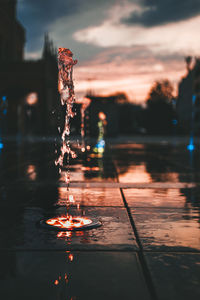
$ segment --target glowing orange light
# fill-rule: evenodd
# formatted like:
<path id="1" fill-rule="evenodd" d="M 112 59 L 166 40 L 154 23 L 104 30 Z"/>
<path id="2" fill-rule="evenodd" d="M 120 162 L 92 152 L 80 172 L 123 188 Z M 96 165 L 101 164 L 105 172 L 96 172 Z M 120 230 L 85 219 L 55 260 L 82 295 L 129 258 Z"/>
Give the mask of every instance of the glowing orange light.
<path id="1" fill-rule="evenodd" d="M 73 254 L 69 254 L 68 259 L 69 257 L 70 262 L 71 260 L 72 262 L 74 257 Z"/>
<path id="2" fill-rule="evenodd" d="M 70 215 L 71 216 L 63 216 L 49 219 L 45 222 L 49 225 L 54 226 L 58 228 L 69 230 L 71 230 L 83 227 L 83 226 L 88 225 L 92 223 L 92 220 L 89 219 L 85 217 L 76 216 L 74 217 Z M 60 237 L 62 236 L 60 232 L 57 236 Z"/>
<path id="3" fill-rule="evenodd" d="M 26 103 L 29 105 L 35 105 L 38 101 L 38 97 L 37 93 L 33 92 L 31 93 L 29 93 L 26 97 Z"/>
<path id="4" fill-rule="evenodd" d="M 64 231 L 60 232 L 57 234 L 58 239 L 59 238 L 66 238 L 64 237 L 69 238 L 72 236 L 72 232 L 69 231 L 63 232 Z"/>
<path id="5" fill-rule="evenodd" d="M 68 277 L 66 273 L 64 277 L 65 278 L 65 282 L 68 283 L 69 279 L 68 281 Z"/>
<path id="6" fill-rule="evenodd" d="M 58 285 L 59 283 L 58 279 L 57 281 L 56 279 L 54 282 L 55 285 Z"/>
<path id="7" fill-rule="evenodd" d="M 61 237 L 63 232 L 59 232 L 57 235 L 57 237 Z"/>
<path id="8" fill-rule="evenodd" d="M 77 231 L 76 236 L 81 236 L 79 237 L 84 236 L 84 232 L 82 231 Z"/>
<path id="9" fill-rule="evenodd" d="M 99 167 L 82 167 L 82 171 L 99 171 L 100 170 Z"/>
<path id="10" fill-rule="evenodd" d="M 106 116 L 103 112 L 99 112 L 99 114 L 98 115 L 100 120 L 105 121 L 106 120 Z"/>
<path id="11" fill-rule="evenodd" d="M 35 165 L 28 165 L 27 168 L 26 173 L 29 179 L 33 181 L 36 180 L 37 175 L 36 170 L 36 169 Z"/>

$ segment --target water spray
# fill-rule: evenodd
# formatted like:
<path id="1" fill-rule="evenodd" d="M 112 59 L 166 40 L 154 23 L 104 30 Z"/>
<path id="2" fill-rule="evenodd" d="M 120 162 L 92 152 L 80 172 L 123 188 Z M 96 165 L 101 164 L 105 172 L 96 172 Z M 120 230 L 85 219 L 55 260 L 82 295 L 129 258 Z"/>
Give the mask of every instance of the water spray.
<path id="1" fill-rule="evenodd" d="M 81 230 L 90 229 L 101 226 L 101 222 L 86 217 L 80 216 L 73 216 L 69 214 L 69 208 L 71 203 L 74 202 L 73 195 L 69 195 L 70 177 L 70 157 L 76 158 L 76 153 L 71 149 L 70 138 L 70 120 L 76 115 L 73 111 L 73 106 L 75 102 L 75 97 L 73 79 L 73 66 L 77 64 L 77 60 L 73 60 L 73 53 L 69 49 L 65 48 L 59 48 L 58 51 L 58 90 L 60 94 L 61 105 L 65 107 L 65 118 L 63 131 L 61 135 L 61 141 L 62 141 L 59 158 L 54 162 L 59 168 L 59 173 L 61 173 L 63 167 L 65 156 L 67 156 L 67 170 L 65 178 L 65 181 L 67 185 L 66 213 L 65 215 L 54 217 L 49 219 L 45 219 L 40 221 L 40 225 L 48 229 L 51 229 L 59 231 L 74 231 Z M 88 102 L 87 105 L 85 108 L 88 106 Z"/>

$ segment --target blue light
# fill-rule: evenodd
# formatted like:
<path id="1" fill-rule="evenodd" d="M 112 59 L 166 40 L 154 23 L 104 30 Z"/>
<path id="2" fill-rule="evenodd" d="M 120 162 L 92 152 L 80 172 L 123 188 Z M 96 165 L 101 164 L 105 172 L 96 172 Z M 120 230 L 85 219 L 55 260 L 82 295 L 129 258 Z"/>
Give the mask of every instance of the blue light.
<path id="1" fill-rule="evenodd" d="M 7 109 L 4 109 L 3 112 L 4 115 L 8 114 L 7 113 Z"/>
<path id="2" fill-rule="evenodd" d="M 6 101 L 7 97 L 6 96 L 2 96 L 2 100 L 5 101 Z"/>
<path id="3" fill-rule="evenodd" d="M 97 144 L 96 147 L 99 148 L 104 148 L 105 146 L 105 141 L 104 140 L 100 140 Z"/>
<path id="4" fill-rule="evenodd" d="M 172 99 L 172 104 L 175 105 L 176 103 L 176 99 Z"/>
<path id="5" fill-rule="evenodd" d="M 173 125 L 177 125 L 178 121 L 175 119 L 172 120 Z"/>
<path id="6" fill-rule="evenodd" d="M 102 139 L 99 141 L 98 142 L 93 149 L 94 152 L 99 154 L 103 155 L 105 146 L 105 141 Z"/>
<path id="7" fill-rule="evenodd" d="M 0 149 L 3 149 L 4 146 L 3 143 L 0 143 Z"/>
<path id="8" fill-rule="evenodd" d="M 196 99 L 196 95 L 193 95 L 192 98 L 192 103 L 195 104 Z"/>
<path id="9" fill-rule="evenodd" d="M 194 144 L 189 144 L 187 147 L 187 148 L 189 151 L 193 151 L 195 148 Z"/>

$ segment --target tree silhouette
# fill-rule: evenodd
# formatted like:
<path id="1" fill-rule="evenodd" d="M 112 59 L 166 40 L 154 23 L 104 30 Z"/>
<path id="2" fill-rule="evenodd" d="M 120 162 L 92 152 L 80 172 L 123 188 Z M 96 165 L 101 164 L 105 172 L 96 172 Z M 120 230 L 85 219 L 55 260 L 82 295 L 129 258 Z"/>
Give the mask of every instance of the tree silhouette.
<path id="1" fill-rule="evenodd" d="M 162 134 L 170 133 L 172 130 L 173 126 L 172 122 L 175 116 L 175 114 L 173 108 L 172 99 L 173 101 L 173 87 L 171 83 L 167 80 L 166 79 L 164 80 L 156 81 L 151 88 L 149 92 L 147 100 L 146 121 L 146 126 L 147 132 L 151 133 Z"/>
<path id="2" fill-rule="evenodd" d="M 186 56 L 185 59 L 187 69 L 188 73 L 191 69 L 192 57 L 190 56 Z"/>

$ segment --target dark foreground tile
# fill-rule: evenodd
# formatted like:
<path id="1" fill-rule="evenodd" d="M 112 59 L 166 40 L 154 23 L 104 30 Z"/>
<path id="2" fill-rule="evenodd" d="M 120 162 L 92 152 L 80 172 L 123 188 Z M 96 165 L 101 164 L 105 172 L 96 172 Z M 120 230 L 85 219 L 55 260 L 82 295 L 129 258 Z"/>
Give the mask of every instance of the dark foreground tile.
<path id="1" fill-rule="evenodd" d="M 140 208 L 131 209 L 132 216 L 135 222 L 139 235 L 144 247 L 144 249 L 148 250 L 177 251 L 189 251 L 200 250 L 200 229 L 199 225 L 200 215 L 199 209 L 180 209 Z"/>
<path id="2" fill-rule="evenodd" d="M 95 207 L 85 208 L 84 211 L 79 210 L 79 214 L 84 214 L 88 217 L 95 218 L 102 221 L 102 226 L 98 228 L 86 231 L 68 232 L 53 231 L 39 226 L 38 223 L 42 218 L 49 218 L 66 213 L 65 208 L 61 207 L 50 211 L 32 207 L 23 209 L 19 208 L 14 210 L 6 211 L 7 210 L 1 212 L 0 225 L 0 249 L 59 249 L 63 250 L 74 249 L 119 249 L 137 249 L 136 244 L 126 211 L 124 208 L 101 208 Z M 77 210 L 71 210 L 71 213 L 77 214 Z"/>
<path id="3" fill-rule="evenodd" d="M 0 299 L 7 300 L 28 300 L 42 300 L 46 299 L 51 300 L 80 300 L 99 300 L 106 299 L 111 300 L 124 299 L 129 300 L 133 299 L 149 300 L 149 295 L 140 268 L 136 253 L 104 252 L 72 252 L 22 252 L 1 252 L 0 287 Z"/>
<path id="4" fill-rule="evenodd" d="M 1 210 L 7 210 L 11 211 L 15 208 L 22 207 L 28 207 L 32 205 L 40 207 L 52 207 L 58 200 L 58 189 L 56 185 L 54 184 L 47 184 L 43 186 L 37 185 L 32 185 L 28 183 L 27 184 L 23 183 L 19 183 L 17 184 L 11 184 L 7 186 L 0 188 L 0 206 Z"/>
<path id="5" fill-rule="evenodd" d="M 200 254 L 189 253 L 185 254 L 177 253 L 170 253 L 166 254 L 162 253 L 146 253 L 146 257 L 153 281 L 156 288 L 159 300 L 200 300 Z"/>

